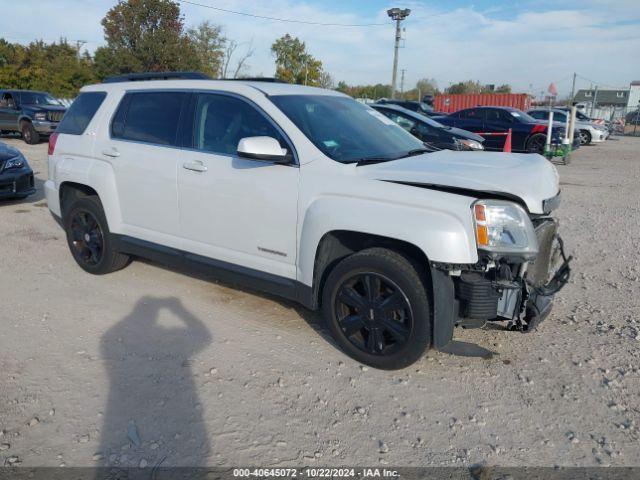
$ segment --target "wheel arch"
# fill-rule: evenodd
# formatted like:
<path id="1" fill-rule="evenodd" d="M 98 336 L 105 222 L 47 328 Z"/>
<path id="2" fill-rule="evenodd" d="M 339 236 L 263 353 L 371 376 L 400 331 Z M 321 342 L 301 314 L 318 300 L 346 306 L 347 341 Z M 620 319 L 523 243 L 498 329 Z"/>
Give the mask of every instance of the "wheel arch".
<path id="1" fill-rule="evenodd" d="M 314 261 L 312 291 L 313 308 L 317 308 L 322 303 L 322 291 L 327 278 L 332 269 L 343 259 L 350 255 L 362 250 L 375 247 L 388 249 L 397 252 L 414 261 L 415 265 L 422 266 L 422 273 L 428 285 L 430 283 L 429 260 L 424 252 L 417 246 L 409 242 L 379 235 L 350 230 L 333 230 L 324 234 L 317 247 Z"/>

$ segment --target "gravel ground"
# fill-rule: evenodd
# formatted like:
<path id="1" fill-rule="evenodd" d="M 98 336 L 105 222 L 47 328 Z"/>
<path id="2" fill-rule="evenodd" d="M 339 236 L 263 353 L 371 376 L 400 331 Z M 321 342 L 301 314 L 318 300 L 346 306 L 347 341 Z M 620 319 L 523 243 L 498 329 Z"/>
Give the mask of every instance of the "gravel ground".
<path id="1" fill-rule="evenodd" d="M 510 333 L 497 328 L 456 331 L 456 338 L 494 351 L 490 358 L 470 358 L 434 352 L 404 371 L 384 372 L 358 365 L 335 348 L 317 315 L 277 299 L 216 284 L 208 279 L 138 261 L 118 273 L 97 277 L 86 274 L 73 262 L 61 230 L 48 213 L 41 188 L 46 175 L 46 145 L 28 146 L 18 139 L 6 139 L 26 154 L 38 178 L 39 193 L 25 201 L 0 203 L 0 463 L 33 466 L 245 465 L 264 466 L 323 465 L 463 466 L 477 463 L 506 466 L 548 466 L 640 465 L 639 419 L 640 297 L 640 138 L 615 138 L 602 145 L 579 149 L 569 166 L 559 166 L 564 200 L 558 214 L 567 247 L 574 256 L 574 277 L 558 298 L 554 311 L 535 334 Z"/>

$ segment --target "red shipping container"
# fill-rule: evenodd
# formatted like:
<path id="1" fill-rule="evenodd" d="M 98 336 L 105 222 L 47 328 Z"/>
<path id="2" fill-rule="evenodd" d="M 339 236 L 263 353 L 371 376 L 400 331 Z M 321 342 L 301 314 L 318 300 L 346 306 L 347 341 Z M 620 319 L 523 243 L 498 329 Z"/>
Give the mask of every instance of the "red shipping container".
<path id="1" fill-rule="evenodd" d="M 492 93 L 486 94 L 446 94 L 434 96 L 434 109 L 439 112 L 452 113 L 466 108 L 470 108 L 478 106 L 500 106 L 513 107 L 525 111 L 531 108 L 532 95 L 526 94 Z"/>

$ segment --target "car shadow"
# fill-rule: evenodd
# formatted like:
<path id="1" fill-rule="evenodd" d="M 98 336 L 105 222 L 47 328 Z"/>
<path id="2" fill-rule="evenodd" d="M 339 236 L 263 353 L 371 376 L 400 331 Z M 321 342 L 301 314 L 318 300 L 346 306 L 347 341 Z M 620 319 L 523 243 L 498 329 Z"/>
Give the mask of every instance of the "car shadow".
<path id="1" fill-rule="evenodd" d="M 138 301 L 131 312 L 106 332 L 101 339 L 101 354 L 108 377 L 109 386 L 99 451 L 101 462 L 104 466 L 134 467 L 181 466 L 199 466 L 205 463 L 211 448 L 203 420 L 201 406 L 191 368 L 192 358 L 212 342 L 212 335 L 203 323 L 184 307 L 180 300 L 174 297 L 160 298 L 145 296 Z"/>

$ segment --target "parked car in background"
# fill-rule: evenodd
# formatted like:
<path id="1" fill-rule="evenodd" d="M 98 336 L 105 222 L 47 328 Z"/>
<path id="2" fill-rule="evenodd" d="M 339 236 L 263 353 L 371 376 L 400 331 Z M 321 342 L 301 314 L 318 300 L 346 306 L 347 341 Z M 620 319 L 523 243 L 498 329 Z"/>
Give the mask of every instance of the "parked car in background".
<path id="1" fill-rule="evenodd" d="M 553 213 L 560 203 L 558 171 L 542 157 L 488 152 L 429 151 L 424 144 L 380 113 L 336 91 L 279 83 L 203 80 L 202 75 L 181 73 L 180 79 L 152 80 L 161 74 L 116 77 L 103 84 L 84 87 L 49 143 L 49 175 L 44 187 L 49 209 L 64 227 L 70 252 L 79 266 L 90 274 L 105 274 L 128 266 L 131 256 L 148 257 L 168 264 L 196 267 L 229 282 L 276 294 L 323 312 L 328 328 L 343 350 L 359 362 L 379 368 L 394 369 L 410 366 L 430 347 L 442 348 L 452 340 L 454 326 L 489 321 L 509 321 L 518 331 L 531 330 L 550 313 L 554 296 L 569 279 L 569 258 L 565 258 Z"/>
<path id="2" fill-rule="evenodd" d="M 64 106 L 48 93 L 28 90 L 0 90 L 0 133 L 19 132 L 26 143 L 31 144 L 37 144 L 42 137 L 47 137 L 55 131 L 66 110 Z"/>
<path id="3" fill-rule="evenodd" d="M 582 145 L 587 145 L 593 143 L 598 143 L 603 142 L 609 135 L 608 129 L 604 126 L 595 124 L 589 119 L 584 121 L 585 116 L 581 113 L 580 116 L 576 115 L 576 119 L 575 128 L 578 132 L 580 143 Z M 527 113 L 534 118 L 541 120 L 548 121 L 550 109 L 546 108 L 531 109 Z M 566 125 L 570 112 L 562 109 L 552 109 L 554 113 L 554 121 Z"/>
<path id="4" fill-rule="evenodd" d="M 0 141 L 0 199 L 15 198 L 24 198 L 36 192 L 33 172 L 28 164 L 27 160 L 19 150 Z"/>
<path id="5" fill-rule="evenodd" d="M 370 106 L 392 120 L 400 126 L 429 146 L 435 149 L 464 150 L 484 150 L 483 146 L 484 138 L 471 132 L 466 131 L 458 128 L 444 125 L 428 117 L 393 104 L 374 104 Z"/>
<path id="6" fill-rule="evenodd" d="M 535 153 L 543 153 L 547 134 L 547 124 L 530 116 L 519 109 L 508 107 L 476 107 L 458 111 L 449 115 L 440 117 L 433 117 L 437 122 L 477 133 L 497 133 L 506 134 L 510 128 L 512 132 L 512 151 Z M 484 145 L 485 150 L 502 150 L 506 139 L 506 135 L 486 135 Z M 561 144 L 564 137 L 565 126 L 557 122 L 552 131 L 552 143 Z M 576 138 L 575 145 L 580 143 Z"/>
<path id="7" fill-rule="evenodd" d="M 631 125 L 640 125 L 640 109 L 630 112 L 625 116 L 625 120 L 626 124 Z"/>
<path id="8" fill-rule="evenodd" d="M 375 103 L 378 104 L 396 105 L 411 111 L 413 111 L 430 117 L 442 115 L 442 112 L 435 112 L 431 106 L 424 102 L 401 100 L 380 99 Z"/>

